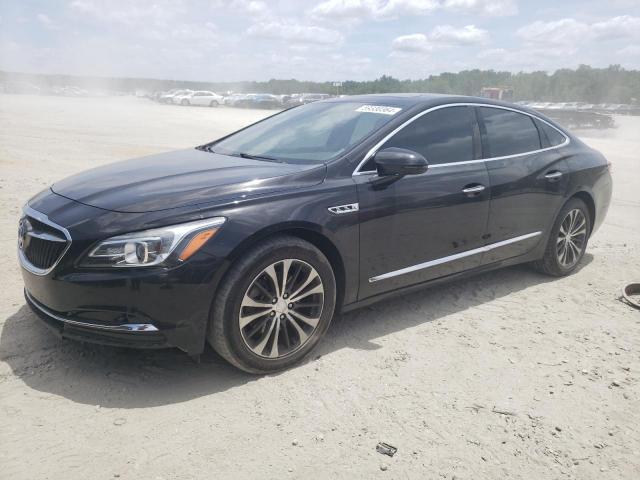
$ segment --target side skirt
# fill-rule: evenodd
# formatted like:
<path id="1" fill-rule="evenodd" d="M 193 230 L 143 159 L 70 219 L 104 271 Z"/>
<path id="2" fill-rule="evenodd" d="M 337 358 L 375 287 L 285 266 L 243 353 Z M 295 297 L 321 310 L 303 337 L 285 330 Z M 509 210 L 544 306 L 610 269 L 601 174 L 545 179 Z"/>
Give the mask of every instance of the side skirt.
<path id="1" fill-rule="evenodd" d="M 370 297 L 343 306 L 338 313 L 346 313 L 390 298 L 439 285 L 467 278 L 501 268 L 529 262 L 539 259 L 544 251 L 546 245 L 547 239 L 545 234 L 543 241 L 534 250 L 523 255 L 482 266 L 469 270 L 438 278 L 424 282 L 383 293 Z"/>

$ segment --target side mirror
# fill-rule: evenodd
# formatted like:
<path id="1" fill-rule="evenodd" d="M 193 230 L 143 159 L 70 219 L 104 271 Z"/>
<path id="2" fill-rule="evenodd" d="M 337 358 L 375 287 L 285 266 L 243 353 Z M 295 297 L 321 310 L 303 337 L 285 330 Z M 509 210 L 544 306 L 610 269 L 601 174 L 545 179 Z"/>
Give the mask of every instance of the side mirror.
<path id="1" fill-rule="evenodd" d="M 401 177 L 407 175 L 421 174 L 427 171 L 428 167 L 428 161 L 420 154 L 410 150 L 392 147 L 381 150 L 375 154 L 374 159 L 379 177 L 390 176 Z"/>

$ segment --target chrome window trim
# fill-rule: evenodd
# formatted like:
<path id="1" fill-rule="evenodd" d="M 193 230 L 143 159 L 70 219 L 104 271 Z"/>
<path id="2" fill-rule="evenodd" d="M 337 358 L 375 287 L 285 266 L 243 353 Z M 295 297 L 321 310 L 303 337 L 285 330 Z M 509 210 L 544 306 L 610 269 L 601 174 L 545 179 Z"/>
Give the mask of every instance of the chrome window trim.
<path id="1" fill-rule="evenodd" d="M 481 247 L 452 255 L 432 260 L 379 275 L 369 278 L 369 283 L 373 283 L 390 278 L 421 270 L 435 266 L 453 261 L 480 253 L 484 253 L 500 247 L 521 241 L 541 235 L 542 231 L 538 231 L 501 241 Z"/>
<path id="2" fill-rule="evenodd" d="M 25 294 L 30 304 L 45 315 L 63 323 L 77 326 L 102 330 L 136 332 L 142 331 L 146 332 L 157 331 L 159 329 L 152 324 L 133 324 L 111 325 L 103 325 L 77 321 L 66 318 L 57 314 L 45 307 L 39 304 L 25 288 Z"/>
<path id="3" fill-rule="evenodd" d="M 58 258 L 52 265 L 51 267 L 44 269 L 39 268 L 30 263 L 24 254 L 22 249 L 18 248 L 18 255 L 21 266 L 31 273 L 40 276 L 48 275 L 59 263 L 71 246 L 72 240 L 68 230 L 52 221 L 44 214 L 26 205 L 23 208 L 23 216 L 29 216 L 62 232 L 67 240 L 67 245 Z"/>
<path id="4" fill-rule="evenodd" d="M 468 102 L 462 103 L 453 103 L 435 106 L 424 111 L 420 112 L 406 121 L 391 132 L 369 150 L 353 172 L 352 176 L 376 174 L 376 171 L 360 171 L 360 168 L 364 166 L 369 159 L 374 155 L 380 147 L 400 131 L 413 122 L 424 115 L 440 109 L 463 106 L 486 107 L 511 111 L 525 115 L 542 122 L 548 125 L 557 131 L 565 138 L 564 142 L 558 145 L 531 151 L 505 156 L 446 163 L 430 165 L 429 168 L 437 168 L 448 167 L 456 165 L 463 165 L 514 158 L 552 150 L 564 147 L 570 143 L 570 138 L 562 131 L 547 121 L 534 114 L 514 108 L 504 106 L 480 103 Z"/>

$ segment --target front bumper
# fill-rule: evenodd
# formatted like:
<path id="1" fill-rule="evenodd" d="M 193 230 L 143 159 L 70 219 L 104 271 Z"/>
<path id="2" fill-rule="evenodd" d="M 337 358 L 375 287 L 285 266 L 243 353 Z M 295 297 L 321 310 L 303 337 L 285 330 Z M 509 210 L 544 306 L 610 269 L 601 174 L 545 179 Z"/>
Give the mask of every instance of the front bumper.
<path id="1" fill-rule="evenodd" d="M 227 265 L 225 251 L 218 252 L 220 242 L 212 243 L 211 252 L 201 250 L 183 264 L 174 267 L 120 268 L 79 268 L 76 263 L 98 240 L 126 232 L 156 227 L 155 221 L 179 223 L 194 220 L 193 216 L 182 217 L 177 214 L 168 220 L 166 212 L 142 214 L 125 214 L 103 210 L 88 206 L 45 191 L 30 201 L 30 207 L 48 218 L 55 226 L 67 229 L 72 241 L 53 268 L 43 271 L 35 271 L 20 258 L 27 302 L 35 312 L 62 336 L 111 345 L 166 347 L 176 347 L 191 355 L 201 354 L 204 349 L 211 305 L 217 284 Z"/>
<path id="2" fill-rule="evenodd" d="M 211 280 L 210 272 L 215 271 L 215 263 L 206 258 L 201 265 L 189 264 L 173 269 L 166 269 L 123 271 L 79 271 L 72 268 L 64 272 L 64 263 L 48 275 L 37 275 L 22 268 L 26 301 L 35 313 L 63 337 L 104 344 L 147 348 L 176 347 L 191 355 L 201 354 L 204 349 L 209 313 L 215 287 Z"/>
<path id="3" fill-rule="evenodd" d="M 27 304 L 40 319 L 60 337 L 81 341 L 113 346 L 143 348 L 164 348 L 170 346 L 164 334 L 151 324 L 126 324 L 114 326 L 109 326 L 84 322 L 77 319 L 66 317 L 45 307 L 36 300 L 25 289 L 24 293 Z"/>

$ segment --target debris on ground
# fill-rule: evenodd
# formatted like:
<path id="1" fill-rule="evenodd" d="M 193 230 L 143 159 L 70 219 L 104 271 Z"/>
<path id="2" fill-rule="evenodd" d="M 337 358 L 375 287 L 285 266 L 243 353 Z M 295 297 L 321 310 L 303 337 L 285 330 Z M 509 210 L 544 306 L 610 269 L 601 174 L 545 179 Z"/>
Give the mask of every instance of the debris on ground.
<path id="1" fill-rule="evenodd" d="M 396 452 L 397 452 L 397 448 L 393 446 L 383 442 L 381 442 L 376 445 L 376 451 L 379 453 L 389 456 L 389 457 L 393 457 Z"/>

